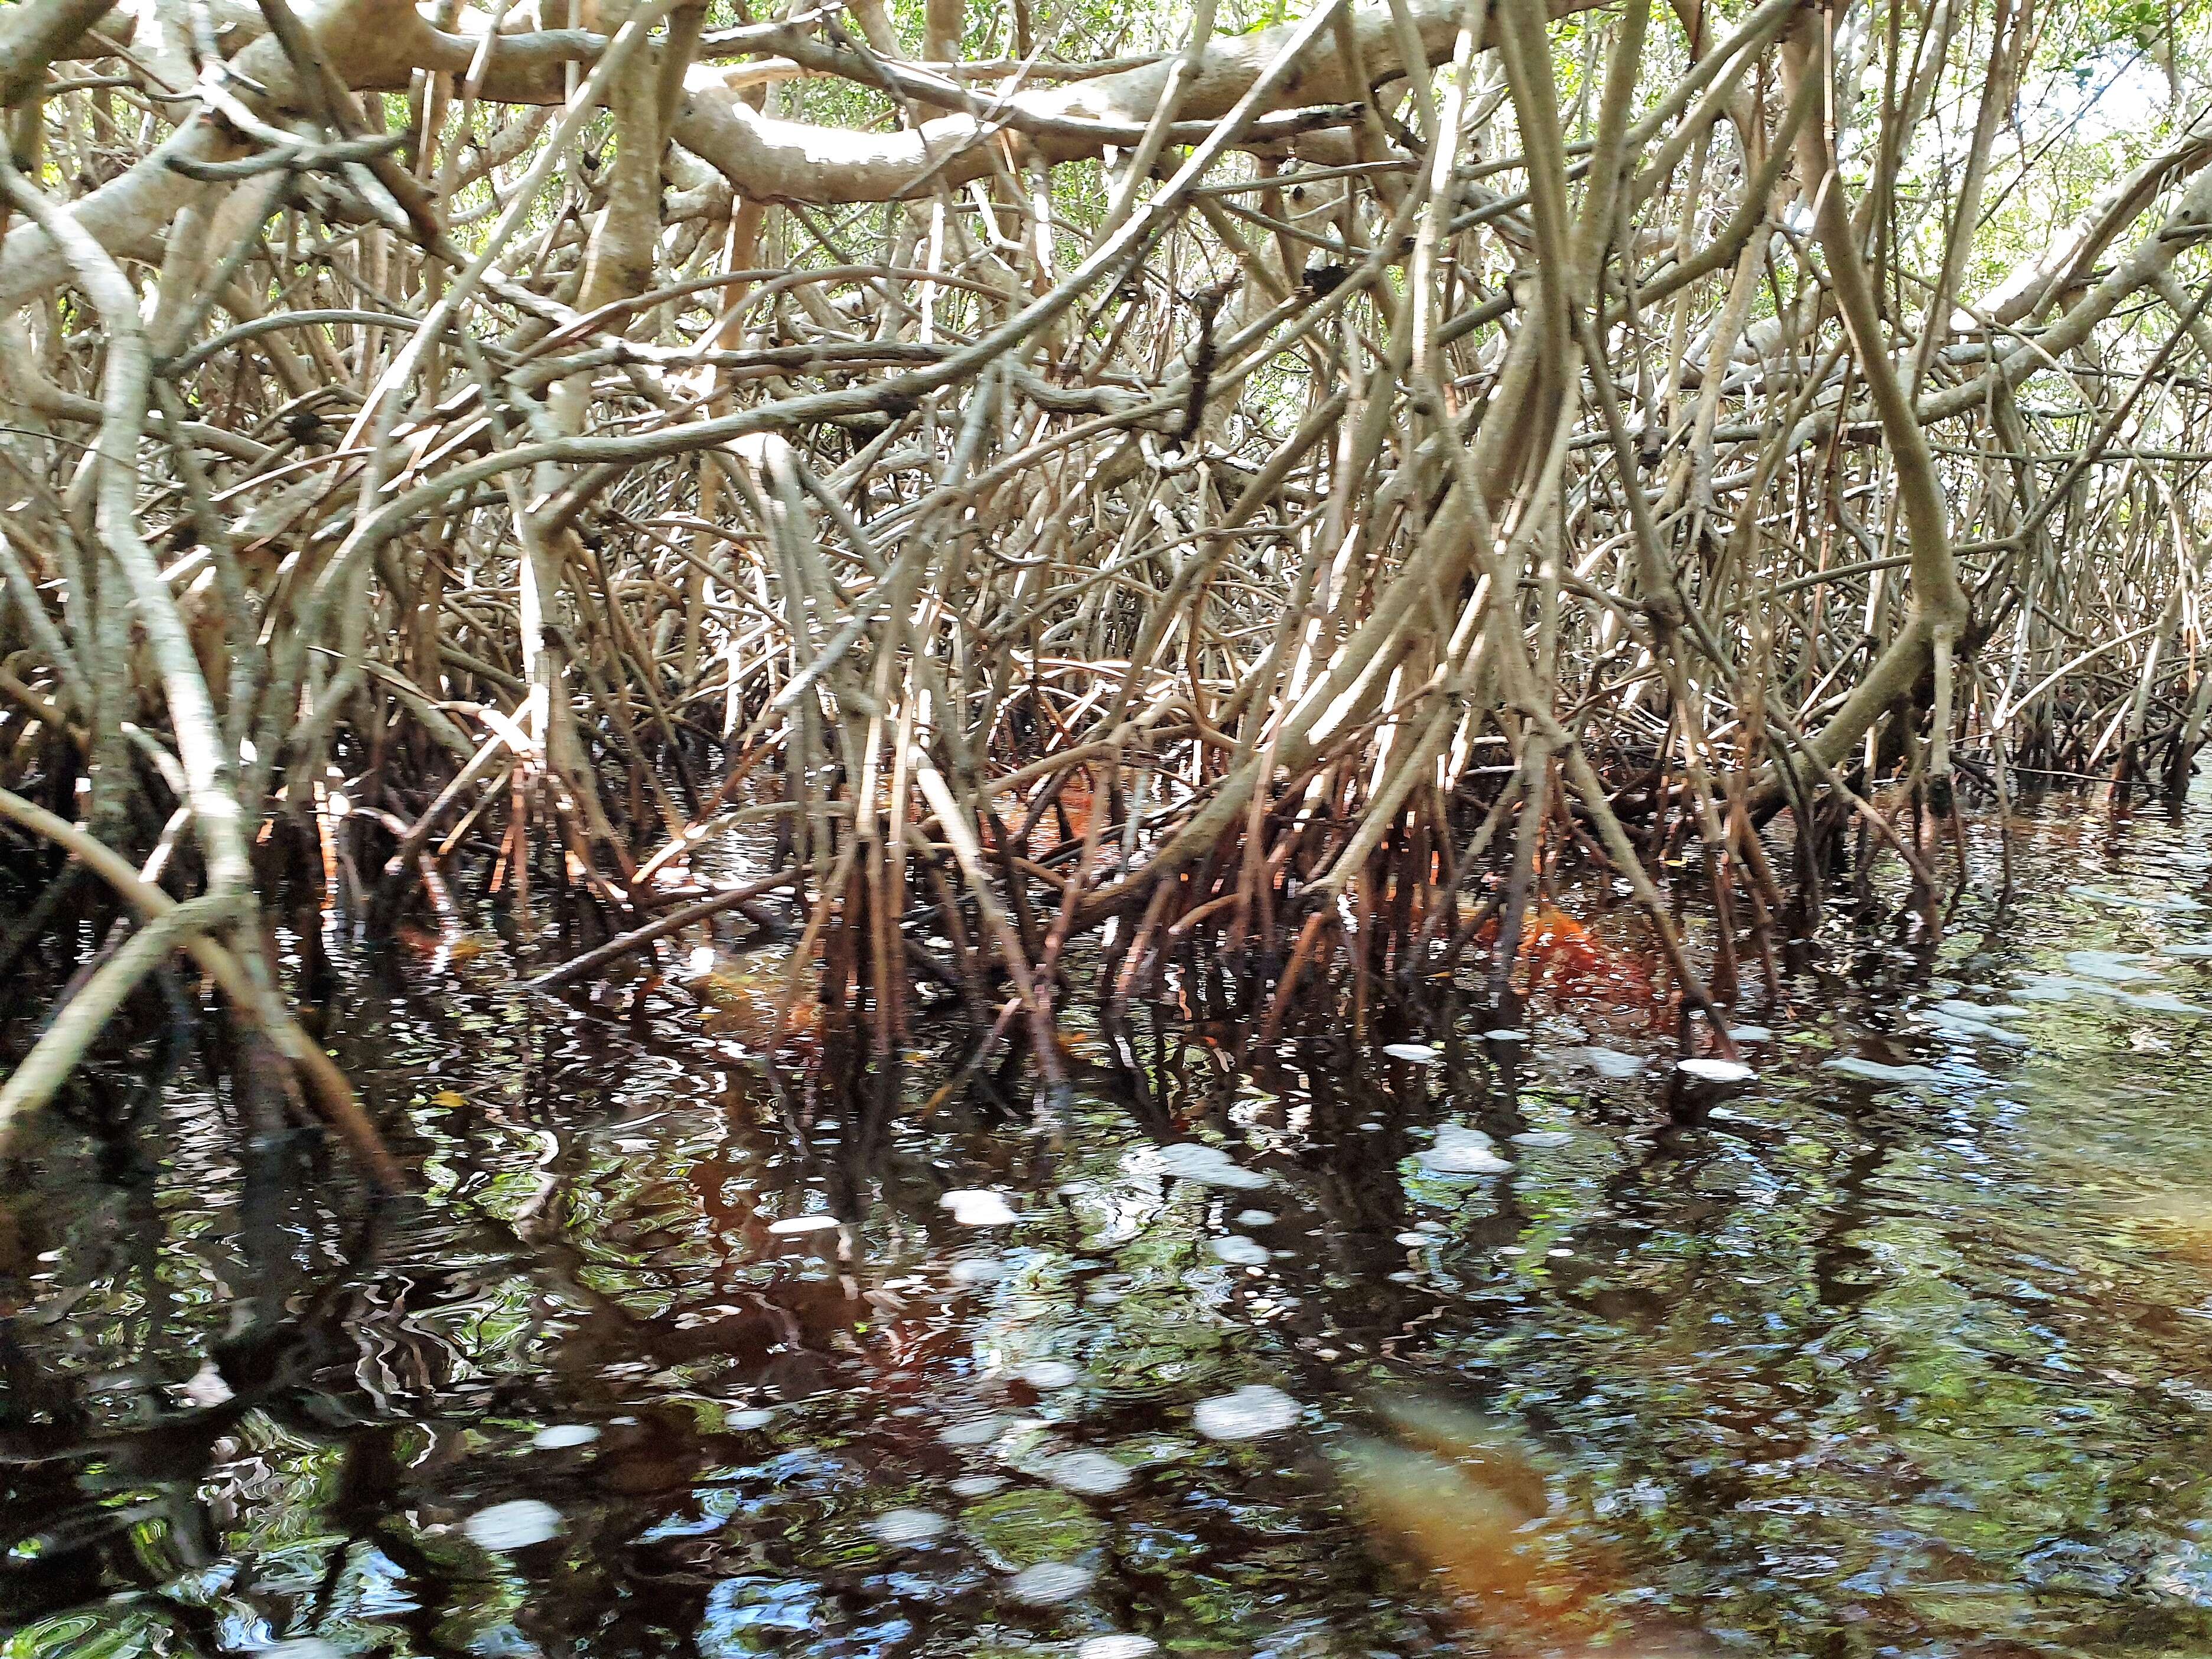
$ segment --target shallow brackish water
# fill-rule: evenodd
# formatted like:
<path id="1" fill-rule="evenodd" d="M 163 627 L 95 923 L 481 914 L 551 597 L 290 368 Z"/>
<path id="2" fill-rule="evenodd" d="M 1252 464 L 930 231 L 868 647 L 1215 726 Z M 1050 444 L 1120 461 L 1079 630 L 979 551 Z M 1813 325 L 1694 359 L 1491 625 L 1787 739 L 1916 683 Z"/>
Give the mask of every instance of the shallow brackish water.
<path id="1" fill-rule="evenodd" d="M 1090 1086 L 1059 1148 L 956 1104 L 870 1137 L 829 1116 L 802 1157 L 761 1079 L 710 1037 L 514 994 L 495 953 L 457 965 L 343 956 L 338 1048 L 422 1166 L 423 1193 L 364 1222 L 358 1194 L 300 1182 L 301 1147 L 252 1140 L 185 1064 L 132 1160 L 49 1118 L 0 1204 L 0 1655 L 1046 1655 L 1205 1656 L 1549 1652 L 2178 1656 L 2212 1652 L 2212 1156 L 2203 1079 L 2212 1048 L 2212 818 L 2060 801 L 2022 823 L 2014 904 L 1995 910 L 1993 830 L 1977 827 L 1973 896 L 1940 948 L 1834 915 L 1786 1006 L 1747 1005 L 1759 1078 L 1695 1127 L 1669 1124 L 1660 1036 L 1603 999 L 1540 1005 L 1522 1043 L 1451 1036 L 1429 1064 L 1405 1030 L 1304 1042 L 1264 1089 L 1197 1040 L 1147 1042 L 1153 1099 Z"/>

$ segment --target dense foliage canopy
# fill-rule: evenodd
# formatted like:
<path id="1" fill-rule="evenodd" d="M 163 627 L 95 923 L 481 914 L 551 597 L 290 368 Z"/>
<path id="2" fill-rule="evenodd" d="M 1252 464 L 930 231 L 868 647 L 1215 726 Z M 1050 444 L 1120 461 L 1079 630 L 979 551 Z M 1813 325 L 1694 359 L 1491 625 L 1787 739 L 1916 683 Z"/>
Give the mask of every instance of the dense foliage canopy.
<path id="1" fill-rule="evenodd" d="M 1245 1030 L 1447 982 L 1467 963 L 1500 1001 L 1544 891 L 1579 860 L 1638 902 L 1696 1042 L 1729 1052 L 1725 1007 L 1820 898 L 1851 830 L 1895 851 L 1932 926 L 1944 823 L 1963 787 L 2004 798 L 2051 773 L 2174 788 L 2206 734 L 2203 549 L 2212 142 L 2203 1 L 1319 0 L 1301 15 L 1252 4 L 855 0 L 760 15 L 729 1 L 16 0 L 2 7 L 0 813 L 27 836 L 7 960 L 41 963 L 58 1008 L 0 1095 L 0 1127 L 54 1093 L 119 1010 L 155 1006 L 179 951 L 319 1109 L 381 1159 L 343 1079 L 287 1010 L 262 914 L 331 901 L 374 933 L 422 915 L 457 939 L 471 890 L 527 920 L 549 893 L 584 957 L 546 975 L 571 981 L 736 909 L 794 933 L 765 1049 L 817 1006 L 879 1058 L 908 1040 L 923 991 L 965 1014 L 979 1064 L 1013 1045 L 1058 1082 L 1053 1023 L 1085 938 L 1109 1014 L 1177 958 L 1224 964 Z"/>

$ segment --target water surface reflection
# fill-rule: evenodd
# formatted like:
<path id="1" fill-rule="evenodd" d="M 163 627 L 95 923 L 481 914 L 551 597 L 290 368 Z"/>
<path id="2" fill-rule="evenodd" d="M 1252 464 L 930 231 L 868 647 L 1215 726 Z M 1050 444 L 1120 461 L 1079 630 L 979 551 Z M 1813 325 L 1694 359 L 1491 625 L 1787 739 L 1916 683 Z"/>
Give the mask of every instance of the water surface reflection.
<path id="1" fill-rule="evenodd" d="M 58 1116 L 8 1176 L 0 1233 L 0 1654 L 865 1655 L 1342 1655 L 1577 1651 L 2118 1656 L 2212 1651 L 2212 1157 L 2199 1106 L 2212 1010 L 2212 844 L 2202 823 L 2142 816 L 2107 834 L 2071 802 L 2023 823 L 2013 909 L 1971 898 L 1936 951 L 1838 914 L 1752 1054 L 1759 1080 L 1690 1127 L 1676 1125 L 1650 1022 L 1584 1001 L 1540 1004 L 1522 1044 L 1450 1037 L 1432 1065 L 1339 1036 L 1299 1042 L 1261 1080 L 1236 1073 L 1161 1010 L 1118 1082 L 1097 1042 L 1073 1119 L 1056 1142 L 965 1096 L 924 1118 L 869 1092 L 781 1094 L 712 1033 L 514 995 L 496 954 L 443 965 L 339 955 L 338 1046 L 421 1172 L 418 1195 L 372 1213 L 304 1139 L 188 1080 L 173 1082 L 133 1158 Z"/>

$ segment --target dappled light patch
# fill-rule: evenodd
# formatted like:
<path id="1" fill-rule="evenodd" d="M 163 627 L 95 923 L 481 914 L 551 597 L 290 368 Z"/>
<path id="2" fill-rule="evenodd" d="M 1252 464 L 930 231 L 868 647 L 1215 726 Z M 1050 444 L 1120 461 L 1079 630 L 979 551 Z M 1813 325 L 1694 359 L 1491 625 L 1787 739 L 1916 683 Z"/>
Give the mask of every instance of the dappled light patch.
<path id="1" fill-rule="evenodd" d="M 523 1549 L 552 1540 L 562 1531 L 561 1516 L 551 1505 L 535 1498 L 520 1498 L 494 1504 L 469 1516 L 463 1528 L 469 1540 L 486 1550 L 501 1554 Z"/>
<path id="2" fill-rule="evenodd" d="M 1193 1411 L 1193 1423 L 1201 1435 L 1216 1441 L 1234 1442 L 1258 1439 L 1279 1434 L 1296 1425 L 1302 1410 L 1293 1399 L 1269 1384 L 1248 1384 L 1230 1394 L 1200 1401 Z"/>
<path id="3" fill-rule="evenodd" d="M 868 1531 L 881 1542 L 893 1548 L 919 1547 L 934 1542 L 950 1529 L 951 1523 L 945 1516 L 930 1510 L 904 1508 L 889 1510 L 869 1522 Z"/>
<path id="4" fill-rule="evenodd" d="M 1498 1154 L 1494 1139 L 1486 1132 L 1465 1124 L 1446 1123 L 1437 1127 L 1432 1145 L 1419 1154 L 1418 1162 L 1426 1174 L 1448 1179 L 1480 1176 L 1510 1172 L 1511 1163 Z"/>

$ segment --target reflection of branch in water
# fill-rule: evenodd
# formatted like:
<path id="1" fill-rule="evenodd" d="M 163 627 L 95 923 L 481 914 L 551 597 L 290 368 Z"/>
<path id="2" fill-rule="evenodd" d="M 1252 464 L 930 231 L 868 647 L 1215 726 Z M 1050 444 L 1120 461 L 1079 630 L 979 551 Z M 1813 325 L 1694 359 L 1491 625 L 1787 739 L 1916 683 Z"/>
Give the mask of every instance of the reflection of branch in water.
<path id="1" fill-rule="evenodd" d="M 208 1565 L 219 1556 L 222 1531 L 210 1506 L 219 1495 L 210 1478 L 246 1419 L 257 1412 L 289 1434 L 317 1445 L 334 1442 L 331 1423 L 363 1413 L 315 1381 L 337 1370 L 332 1362 L 346 1350 L 344 1293 L 373 1243 L 370 1222 L 356 1224 L 330 1268 L 302 1285 L 293 1270 L 289 1296 L 264 1293 L 237 1304 L 232 1329 L 210 1345 L 216 1400 L 183 1411 L 169 1409 L 157 1370 L 134 1366 L 137 1421 L 114 1433 L 87 1432 L 118 1418 L 111 1371 L 42 1370 L 20 1345 L 16 1321 L 0 1321 L 0 1361 L 5 1367 L 11 1409 L 5 1443 L 11 1506 L 43 1523 L 27 1536 L 3 1538 L 10 1568 L 0 1583 L 0 1615 L 15 1623 L 82 1602 L 88 1584 L 131 1584 L 171 1617 L 173 1634 L 210 1654 L 224 1647 L 207 1608 L 185 1610 L 161 1592 L 178 1568 Z M 304 1203 L 312 1188 L 283 1172 L 300 1146 L 289 1134 L 250 1147 L 246 1182 L 264 1221 L 277 1211 L 280 1185 Z M 165 1249 L 160 1211 L 141 1203 L 131 1209 L 132 1238 L 140 1249 Z M 151 1493 L 138 1502 L 116 1503 L 118 1494 Z M 125 1263 L 114 1276 L 134 1276 L 137 1264 Z"/>

